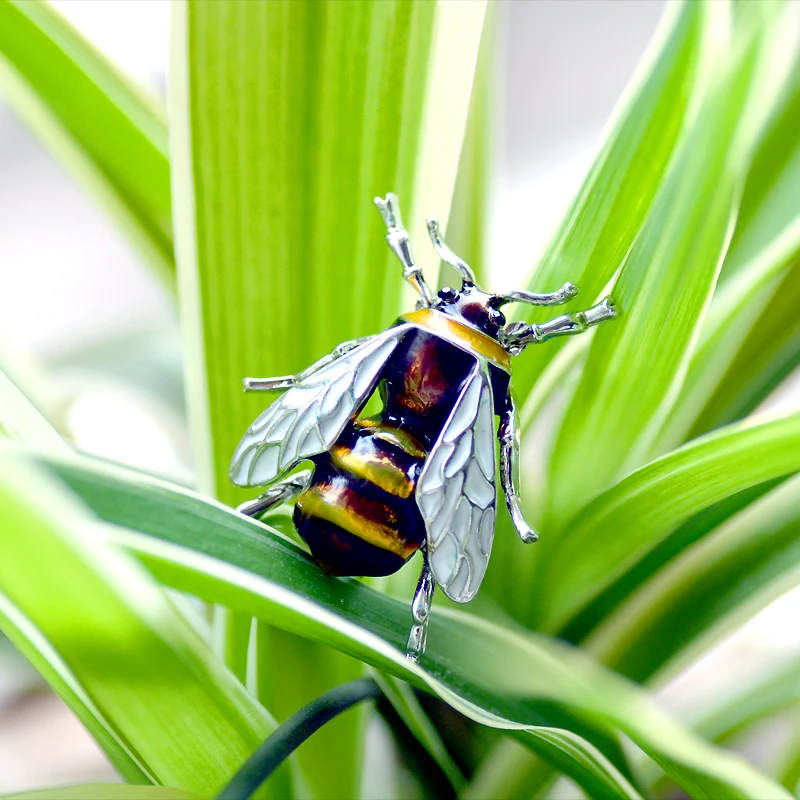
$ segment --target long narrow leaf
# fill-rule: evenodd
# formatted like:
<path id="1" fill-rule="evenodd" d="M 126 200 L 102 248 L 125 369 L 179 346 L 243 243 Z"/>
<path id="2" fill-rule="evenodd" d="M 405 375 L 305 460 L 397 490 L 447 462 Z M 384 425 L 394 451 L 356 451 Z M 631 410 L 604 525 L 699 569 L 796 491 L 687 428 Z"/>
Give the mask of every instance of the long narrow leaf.
<path id="1" fill-rule="evenodd" d="M 695 514 L 733 494 L 800 469 L 800 414 L 749 427 L 733 426 L 693 442 L 641 468 L 598 497 L 577 516 L 569 529 L 569 535 L 552 548 L 536 599 L 537 620 L 544 630 L 557 630 L 674 529 Z"/>
<path id="2" fill-rule="evenodd" d="M 198 511 L 197 497 L 165 484 L 159 484 L 128 471 L 92 468 L 90 460 L 73 460 L 65 462 L 49 462 L 87 500 L 104 519 L 113 520 L 119 512 L 133 514 L 143 529 L 164 534 L 161 522 L 177 526 L 173 531 L 184 542 L 184 535 L 194 536 L 185 525 L 190 525 L 198 532 L 203 529 L 222 546 L 225 553 L 229 544 L 242 555 L 247 555 L 241 549 L 242 542 L 234 534 L 226 541 L 224 530 L 235 519 L 237 528 L 241 531 L 240 521 L 245 523 L 244 530 L 252 532 L 247 520 L 205 500 L 201 501 L 202 509 L 212 514 L 204 523 L 192 516 Z M 561 714 L 551 720 L 563 725 L 568 722 L 576 727 L 579 734 L 595 736 L 595 742 L 605 754 L 615 759 L 620 759 L 619 747 L 614 738 L 600 734 L 596 728 L 584 720 Z M 310 559 L 304 551 L 281 537 L 280 541 L 303 563 L 310 564 Z M 173 501 L 181 507 L 177 518 L 164 513 Z M 313 581 L 323 574 L 315 567 L 306 579 Z M 282 685 L 271 687 L 268 696 L 272 698 L 282 689 Z M 278 651 L 275 661 L 281 662 L 284 654 Z M 319 667 L 319 650 L 313 666 Z M 281 675 L 286 682 L 293 676 Z M 271 543 L 258 538 L 262 545 Z M 290 663 L 295 663 L 289 650 Z M 397 601 L 392 601 L 396 610 L 398 606 Z M 347 584 L 361 585 L 349 580 Z M 279 562 L 274 567 L 282 569 Z"/>
<path id="3" fill-rule="evenodd" d="M 168 285 L 174 282 L 169 165 L 166 123 L 162 112 L 48 4 L 39 0 L 7 0 L 0 5 L 0 92 L 51 150 L 100 200 L 148 257 Z"/>
<path id="4" fill-rule="evenodd" d="M 246 495 L 230 486 L 226 475 L 231 452 L 248 425 L 269 401 L 262 395 L 243 397 L 240 380 L 247 375 L 276 375 L 299 372 L 343 341 L 382 330 L 405 306 L 401 267 L 385 247 L 385 229 L 371 199 L 392 190 L 399 194 L 419 262 L 432 261 L 422 237 L 424 214 L 447 216 L 465 121 L 484 8 L 483 3 L 367 3 L 351 0 L 337 3 L 292 2 L 190 3 L 177 6 L 173 80 L 173 145 L 182 311 L 188 337 L 189 407 L 202 485 L 224 500 L 240 500 Z"/>
<path id="5" fill-rule="evenodd" d="M 339 2 L 254 2 L 192 2 L 175 5 L 171 122 L 181 310 L 186 338 L 188 407 L 200 485 L 211 494 L 233 504 L 253 495 L 228 483 L 228 463 L 234 447 L 250 423 L 274 397 L 242 394 L 241 379 L 247 375 L 278 375 L 302 371 L 346 339 L 377 333 L 414 305 L 404 289 L 401 266 L 386 247 L 384 226 L 372 200 L 394 190 L 399 196 L 418 262 L 436 266 L 424 226 L 425 214 L 436 215 L 446 224 L 455 178 L 484 13 L 484 3 Z M 339 654 L 306 644 L 303 652 L 260 649 L 258 671 L 270 676 L 272 698 L 288 713 L 290 700 L 302 706 L 334 681 L 355 678 Z M 341 726 L 358 723 L 353 711 L 305 745 L 314 793 L 334 797 L 357 793 L 355 729 L 346 734 Z M 313 668 L 315 680 L 303 677 Z"/>
<path id="6" fill-rule="evenodd" d="M 782 91 L 747 175 L 736 226 L 721 276 L 725 281 L 732 279 L 758 259 L 769 244 L 777 239 L 796 219 L 800 203 L 797 174 L 800 169 L 800 145 L 797 140 L 796 132 L 800 110 L 800 55 L 797 50 L 797 21 L 788 19 L 785 28 L 789 37 L 777 55 L 791 61 L 784 87 L 779 74 L 774 76 L 774 82 Z"/>
<path id="7" fill-rule="evenodd" d="M 497 50 L 501 40 L 497 33 L 504 25 L 505 8 L 500 3 L 488 4 L 482 33 L 468 115 L 446 234 L 448 245 L 473 268 L 479 284 L 488 285 L 488 237 L 490 222 L 496 143 L 500 105 L 497 101 Z"/>
<path id="8" fill-rule="evenodd" d="M 446 748 L 433 724 L 430 720 L 410 687 L 405 683 L 390 675 L 376 672 L 375 679 L 389 701 L 404 723 L 441 769 L 457 793 L 465 786 L 465 779 L 461 771 Z"/>
<path id="9" fill-rule="evenodd" d="M 590 171 L 529 282 L 533 291 L 551 291 L 569 280 L 581 287 L 581 304 L 590 305 L 617 272 L 639 231 L 661 183 L 686 114 L 696 90 L 698 72 L 715 53 L 708 34 L 718 24 L 719 4 L 675 3 L 669 8 L 649 51 L 609 124 L 607 135 Z M 515 363 L 514 384 L 520 396 L 525 398 L 538 377 L 559 350 L 559 342 L 550 342 L 546 347 L 530 348 Z M 541 308 L 536 311 L 537 322 L 555 316 L 562 310 Z"/>
<path id="10" fill-rule="evenodd" d="M 741 392 L 732 392 L 727 377 L 733 364 L 744 350 L 752 350 L 754 344 L 764 349 L 774 347 L 775 336 L 768 337 L 763 325 L 759 325 L 766 313 L 766 319 L 775 319 L 775 308 L 785 295 L 786 283 L 792 283 L 797 279 L 786 274 L 800 259 L 800 214 L 759 256 L 757 260 L 725 283 L 718 293 L 702 331 L 697 348 L 692 357 L 680 395 L 674 405 L 653 449 L 656 454 L 665 451 L 707 431 L 705 407 L 711 397 L 722 390 L 729 402 L 741 401 Z M 748 369 L 747 379 L 757 386 L 760 382 Z M 756 361 L 758 371 L 764 371 L 765 365 L 763 356 Z"/>
<path id="11" fill-rule="evenodd" d="M 721 51 L 696 121 L 681 139 L 671 168 L 613 290 L 620 318 L 596 332 L 577 390 L 566 414 L 554 446 L 549 485 L 549 522 L 558 528 L 574 510 L 626 473 L 645 462 L 681 383 L 692 346 L 710 300 L 732 228 L 731 221 L 736 209 L 736 188 L 758 128 L 753 110 L 762 62 L 770 54 L 767 33 L 756 26 L 733 38 L 731 53 Z"/>
<path id="12" fill-rule="evenodd" d="M 738 759 L 713 748 L 679 726 L 650 702 L 643 692 L 562 644 L 457 613 L 440 611 L 431 620 L 429 648 L 421 667 L 409 663 L 403 651 L 408 622 L 408 607 L 353 580 L 327 577 L 303 552 L 277 534 L 191 494 L 143 479 L 123 479 L 120 472 L 88 470 L 74 462 L 49 463 L 103 518 L 147 532 L 147 536 L 117 527 L 108 528 L 108 536 L 136 552 L 163 581 L 174 587 L 269 620 L 271 624 L 332 645 L 394 675 L 430 688 L 467 716 L 490 726 L 519 730 L 524 740 L 547 758 L 552 758 L 555 746 L 565 761 L 558 766 L 584 785 L 592 796 L 636 796 L 628 783 L 596 750 L 578 736 L 545 730 L 548 717 L 588 721 L 624 731 L 695 797 L 789 797 L 785 792 Z"/>
<path id="13" fill-rule="evenodd" d="M 647 680 L 657 672 L 660 677 L 674 672 L 700 652 L 800 581 L 800 514 L 798 510 L 800 483 L 794 477 L 741 512 L 676 559 L 626 602 L 589 641 L 588 646 L 609 665 L 638 681 Z"/>
<path id="14" fill-rule="evenodd" d="M 0 564 L 0 627 L 71 706 L 124 774 L 134 781 L 162 783 L 206 795 L 218 790 L 272 729 L 275 724 L 214 657 L 157 586 L 135 563 L 115 552 L 87 530 L 87 518 L 62 489 L 4 454 L 0 466 L 2 560 Z M 48 498 L 48 513 L 42 509 L 42 497 Z M 283 782 L 278 794 L 286 794 Z"/>
<path id="15" fill-rule="evenodd" d="M 674 559 L 736 514 L 785 481 L 785 476 L 753 486 L 729 496 L 694 515 L 670 533 L 659 543 L 610 584 L 594 599 L 571 619 L 561 632 L 561 636 L 572 642 L 579 642 L 586 638 L 603 620 L 610 616 L 642 586 Z M 669 652 L 662 649 L 663 656 Z"/>
<path id="16" fill-rule="evenodd" d="M 796 133 L 800 120 L 800 65 L 798 61 L 790 76 L 790 82 L 779 103 L 756 153 L 745 186 L 733 239 L 722 268 L 722 284 L 714 299 L 677 402 L 661 435 L 657 450 L 661 452 L 709 429 L 709 424 L 728 422 L 733 418 L 711 420 L 712 415 L 702 411 L 712 394 L 721 394 L 730 403 L 736 403 L 747 387 L 762 384 L 756 374 L 766 368 L 764 355 L 754 359 L 749 367 L 739 363 L 732 369 L 732 363 L 743 350 L 758 352 L 775 346 L 776 310 L 791 287 L 780 277 L 800 259 L 800 148 Z M 795 49 L 789 43 L 784 48 L 790 55 Z"/>
<path id="17" fill-rule="evenodd" d="M 800 294 L 800 259 L 791 266 L 783 278 L 779 280 L 771 298 L 751 327 L 751 333 L 743 342 L 718 383 L 716 389 L 696 418 L 688 437 L 743 418 L 757 408 L 800 364 L 800 319 L 797 314 L 797 298 Z"/>
<path id="18" fill-rule="evenodd" d="M 685 788 L 698 797 L 747 796 L 761 791 L 780 798 L 780 791 L 735 758 L 718 753 L 682 730 L 629 686 L 617 682 L 581 658 L 544 640 L 529 640 L 472 618 L 453 614 L 455 625 L 448 631 L 448 614 L 439 614 L 442 624 L 431 625 L 431 635 L 439 638 L 428 659 L 427 674 L 415 675 L 462 713 L 486 725 L 520 730 L 521 740 L 583 786 L 592 797 L 638 796 L 628 782 L 597 749 L 570 730 L 554 730 L 542 725 L 556 704 L 556 718 L 577 709 L 581 714 L 596 715 L 611 726 L 618 726 L 664 767 Z M 170 557 L 141 539 L 135 544 L 121 536 L 114 540 L 130 545 L 161 578 L 176 587 L 260 615 L 309 636 L 339 646 L 371 663 L 413 681 L 400 645 L 404 638 L 401 627 L 395 625 L 388 651 L 384 638 L 372 642 L 360 624 L 346 633 L 347 644 L 331 633 L 332 620 L 317 629 L 319 609 L 312 611 L 314 633 L 307 628 L 308 618 L 299 626 L 276 614 L 272 592 L 254 591 L 246 602 L 237 588 L 231 592 L 231 581 L 207 565 L 186 569 L 185 556 L 175 553 Z M 202 589 L 197 581 L 197 570 L 209 570 L 212 586 Z M 287 598 L 283 611 L 292 616 L 297 612 L 298 597 Z M 260 610 L 254 594 L 268 601 Z"/>

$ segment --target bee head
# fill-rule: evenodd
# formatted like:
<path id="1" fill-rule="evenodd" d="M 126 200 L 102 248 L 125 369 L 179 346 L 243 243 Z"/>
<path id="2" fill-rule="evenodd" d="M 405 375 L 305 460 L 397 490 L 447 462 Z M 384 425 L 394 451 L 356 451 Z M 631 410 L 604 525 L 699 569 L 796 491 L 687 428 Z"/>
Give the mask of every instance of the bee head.
<path id="1" fill-rule="evenodd" d="M 474 284 L 464 280 L 460 291 L 446 286 L 439 292 L 436 309 L 479 330 L 494 339 L 498 340 L 501 329 L 506 323 L 506 318 L 498 308 L 499 302 L 499 297 L 484 292 Z"/>
<path id="2" fill-rule="evenodd" d="M 506 322 L 505 315 L 499 310 L 501 306 L 513 302 L 520 302 L 535 305 L 555 305 L 565 303 L 579 293 L 575 284 L 567 283 L 554 293 L 540 294 L 519 290 L 499 295 L 486 293 L 478 287 L 471 275 L 464 275 L 460 291 L 445 286 L 438 294 L 436 309 L 477 329 L 483 333 L 505 344 L 504 329 Z"/>

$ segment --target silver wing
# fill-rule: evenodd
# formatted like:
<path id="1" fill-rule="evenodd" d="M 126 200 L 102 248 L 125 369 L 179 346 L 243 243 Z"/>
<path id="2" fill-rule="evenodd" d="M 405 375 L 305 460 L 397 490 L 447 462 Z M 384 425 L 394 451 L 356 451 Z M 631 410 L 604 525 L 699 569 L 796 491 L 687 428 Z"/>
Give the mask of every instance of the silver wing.
<path id="1" fill-rule="evenodd" d="M 496 442 L 493 421 L 493 400 L 487 366 L 478 363 L 466 383 L 451 414 L 425 463 L 416 487 L 416 500 L 426 526 L 429 565 L 435 579 L 449 598 L 457 602 L 467 602 L 473 598 L 483 578 L 488 562 L 494 535 L 496 495 Z"/>
<path id="2" fill-rule="evenodd" d="M 261 486 L 269 484 L 303 460 L 330 449 L 348 422 L 358 411 L 374 390 L 383 367 L 409 326 L 397 326 L 375 336 L 331 363 L 315 372 L 290 389 L 265 410 L 248 429 L 234 453 L 229 470 L 229 478 L 236 486 Z"/>

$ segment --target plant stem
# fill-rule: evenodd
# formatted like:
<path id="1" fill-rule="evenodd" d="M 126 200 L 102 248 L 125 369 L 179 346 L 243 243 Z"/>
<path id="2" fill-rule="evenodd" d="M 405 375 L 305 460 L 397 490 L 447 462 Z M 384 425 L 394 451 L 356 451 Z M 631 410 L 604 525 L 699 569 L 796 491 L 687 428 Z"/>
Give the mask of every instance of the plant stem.
<path id="1" fill-rule="evenodd" d="M 255 752 L 218 796 L 216 800 L 247 800 L 293 751 L 331 719 L 363 700 L 380 696 L 381 690 L 373 679 L 365 678 L 346 683 L 327 692 L 297 712 L 279 727 Z"/>

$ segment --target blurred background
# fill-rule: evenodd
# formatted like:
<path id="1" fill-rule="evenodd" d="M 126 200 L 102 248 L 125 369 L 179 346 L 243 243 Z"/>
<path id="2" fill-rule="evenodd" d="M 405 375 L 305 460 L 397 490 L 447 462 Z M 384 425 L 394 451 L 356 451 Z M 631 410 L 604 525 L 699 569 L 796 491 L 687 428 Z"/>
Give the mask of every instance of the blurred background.
<path id="1" fill-rule="evenodd" d="M 59 402 L 47 411 L 59 417 L 82 449 L 190 483 L 191 464 L 183 418 L 179 324 L 152 271 L 143 267 L 129 243 L 75 181 L 60 168 L 0 99 L 0 356 L 19 380 L 33 388 L 43 380 Z M 520 285 L 583 177 L 614 106 L 655 29 L 664 5 L 661 1 L 497 0 L 495 175 L 492 197 L 488 268 L 498 288 Z M 115 777 L 113 771 L 66 707 L 45 688 L 6 643 L 0 649 L 0 793 L 32 787 Z M 103 52 L 150 91 L 164 99 L 169 63 L 170 11 L 168 0 L 113 0 L 56 0 L 55 6 Z M 686 713 L 709 686 L 735 680 L 800 649 L 800 597 L 797 591 L 769 607 L 743 629 L 659 692 L 664 703 L 678 713 Z M 770 735 L 748 741 L 748 755 L 758 764 L 769 758 Z M 800 407 L 796 391 L 785 391 L 778 402 Z"/>

